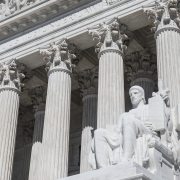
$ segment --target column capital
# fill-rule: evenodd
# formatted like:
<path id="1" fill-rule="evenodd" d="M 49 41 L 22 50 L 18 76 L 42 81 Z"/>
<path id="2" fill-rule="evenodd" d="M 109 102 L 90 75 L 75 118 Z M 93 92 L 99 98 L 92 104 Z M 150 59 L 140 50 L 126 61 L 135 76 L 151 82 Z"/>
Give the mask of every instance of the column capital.
<path id="1" fill-rule="evenodd" d="M 23 64 L 19 63 L 16 59 L 12 59 L 12 60 L 0 64 L 0 79 L 1 77 L 0 84 L 0 91 L 7 89 L 17 91 L 19 94 L 21 91 L 24 86 L 24 84 L 22 82 L 22 81 L 25 77 L 24 72 L 26 68 L 27 67 Z"/>
<path id="2" fill-rule="evenodd" d="M 43 57 L 44 55 L 44 60 L 47 64 L 46 65 L 46 70 L 48 73 L 48 75 L 53 72 L 56 71 L 66 71 L 66 72 L 71 74 L 72 72 L 72 68 L 73 68 L 78 64 L 82 57 L 81 55 L 81 51 L 78 50 L 74 44 L 70 44 L 66 39 L 63 39 L 57 42 L 54 42 L 45 47 L 40 49 L 40 53 Z"/>
<path id="3" fill-rule="evenodd" d="M 46 96 L 47 94 L 47 86 L 39 86 L 41 87 L 37 87 L 31 90 L 28 94 L 31 99 L 31 101 L 34 106 L 33 106 L 35 113 L 37 113 L 41 111 L 45 111 Z"/>
<path id="4" fill-rule="evenodd" d="M 125 67 L 125 78 L 132 83 L 138 79 L 141 78 L 148 79 L 154 82 L 158 81 L 157 80 L 157 58 L 155 54 L 151 54 L 148 49 L 147 48 L 140 52 L 134 52 L 130 55 L 132 56 L 126 56 L 125 59 L 124 63 Z"/>
<path id="5" fill-rule="evenodd" d="M 124 54 L 124 52 L 129 44 L 132 37 L 132 34 L 127 30 L 127 26 L 119 22 L 118 18 L 112 18 L 114 19 L 104 22 L 100 23 L 100 24 L 95 26 L 91 28 L 89 28 L 89 33 L 92 37 L 96 44 L 95 47 L 95 52 L 98 53 L 98 57 L 100 58 L 101 54 L 107 51 L 115 51 L 119 53 L 123 56 Z"/>
<path id="6" fill-rule="evenodd" d="M 95 67 L 91 69 L 87 69 L 79 73 L 76 78 L 79 84 L 79 88 L 80 87 L 82 92 L 82 96 L 85 97 L 89 95 L 93 95 L 93 94 L 97 95 L 98 93 L 98 72 L 99 68 L 100 67 L 96 66 Z"/>
<path id="7" fill-rule="evenodd" d="M 180 1 L 178 0 L 168 0 L 164 1 L 158 0 L 159 1 L 155 1 L 155 3 L 151 5 L 145 6 L 143 7 L 144 11 L 151 21 L 153 22 L 151 30 L 155 32 L 155 39 L 162 31 L 167 30 L 172 30 L 176 31 L 180 33 L 180 11 L 178 6 L 179 6 Z"/>

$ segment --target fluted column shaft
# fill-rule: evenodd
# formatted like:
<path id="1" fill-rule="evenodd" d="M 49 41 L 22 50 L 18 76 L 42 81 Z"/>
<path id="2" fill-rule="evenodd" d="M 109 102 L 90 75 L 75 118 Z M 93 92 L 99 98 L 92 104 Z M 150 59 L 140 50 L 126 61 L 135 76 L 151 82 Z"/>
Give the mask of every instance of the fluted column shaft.
<path id="1" fill-rule="evenodd" d="M 45 109 L 43 110 L 37 111 L 35 114 L 35 122 L 34 129 L 33 140 L 33 144 L 36 142 L 42 142 L 43 132 L 44 123 Z"/>
<path id="2" fill-rule="evenodd" d="M 171 108 L 174 108 L 180 101 L 180 90 L 179 86 L 180 82 L 180 48 L 179 44 L 180 38 L 180 20 L 179 1 L 170 1 L 170 0 L 166 2 L 165 1 L 161 1 L 161 2 L 151 6 L 144 6 L 144 11 L 147 15 L 153 22 L 152 26 L 151 26 L 153 31 L 155 32 L 156 45 L 157 51 L 157 57 L 158 75 L 158 79 L 161 79 L 163 83 L 159 83 L 159 91 L 161 91 L 166 88 L 169 88 L 170 92 L 169 97 L 170 95 L 170 104 Z M 168 92 L 168 89 L 165 90 Z"/>
<path id="3" fill-rule="evenodd" d="M 82 127 L 84 128 L 88 126 L 92 127 L 96 129 L 97 127 L 97 94 L 91 94 L 93 95 L 88 95 L 83 98 L 83 112 Z"/>
<path id="4" fill-rule="evenodd" d="M 101 52 L 99 60 L 99 69 L 98 100 L 98 113 L 97 124 L 97 128 L 105 128 L 106 124 L 113 125 L 115 125 L 118 118 L 120 114 L 121 114 L 125 111 L 124 94 L 124 78 L 123 61 L 121 53 L 117 51 L 109 50 L 110 51 L 106 50 L 107 51 Z"/>
<path id="5" fill-rule="evenodd" d="M 31 154 L 32 144 L 28 144 L 24 146 L 24 158 L 23 169 L 24 167 L 23 174 L 23 178 L 24 180 L 28 180 L 29 176 L 30 162 L 31 158 Z"/>
<path id="6" fill-rule="evenodd" d="M 120 23 L 116 17 L 110 20 L 102 23 L 98 26 L 90 28 L 89 32 L 92 36 L 93 39 L 96 44 L 95 49 L 96 53 L 98 53 L 99 63 L 99 68 L 98 91 L 98 111 L 97 124 L 97 128 L 106 128 L 106 125 L 116 125 L 119 116 L 125 111 L 124 79 L 124 67 L 123 60 L 124 52 L 127 48 L 130 42 L 131 38 L 130 38 L 132 34 L 128 31 L 126 25 Z"/>
<path id="7" fill-rule="evenodd" d="M 180 101 L 180 90 L 179 86 L 180 82 L 180 48 L 179 44 L 180 40 L 180 32 L 175 29 L 173 29 L 167 30 L 169 29 L 158 32 L 156 38 L 157 54 L 157 58 L 158 74 L 158 78 L 163 80 L 164 86 L 164 87 L 168 87 L 170 90 L 170 98 L 171 108 L 175 107 Z"/>
<path id="8" fill-rule="evenodd" d="M 71 80 L 72 68 L 75 66 L 71 63 L 74 59 L 78 60 L 78 56 L 79 52 L 74 44 L 69 44 L 65 38 L 61 40 L 50 44 L 50 47 L 44 48 L 39 51 L 44 56 L 44 60 L 48 63 L 46 65 L 46 69 L 48 72 L 48 85 L 46 101 L 46 106 L 44 122 L 43 137 L 42 143 L 35 143 L 33 147 L 34 154 L 33 158 L 37 163 L 33 165 L 33 163 L 31 167 L 30 176 L 30 180 L 55 180 L 61 178 L 66 177 L 68 173 L 68 163 L 69 139 L 70 109 L 71 87 Z M 36 168 L 36 164 L 38 168 Z"/>
<path id="9" fill-rule="evenodd" d="M 42 156 L 42 144 L 43 131 L 44 125 L 45 107 L 45 103 L 42 103 L 38 105 L 36 109 L 35 118 L 34 132 L 33 137 L 33 143 L 31 157 L 29 173 L 29 180 L 41 180 L 41 176 Z"/>
<path id="10" fill-rule="evenodd" d="M 97 127 L 97 94 L 90 94 L 92 95 L 88 95 L 83 98 L 83 113 L 82 126 L 83 128 L 81 140 L 81 152 L 80 169 L 80 173 L 91 171 L 91 167 L 90 167 L 88 159 L 89 159 L 89 155 L 91 147 L 92 136 L 92 132 L 91 131 L 96 129 Z"/>
<path id="11" fill-rule="evenodd" d="M 71 83 L 71 77 L 69 71 L 57 70 L 50 72 L 48 85 L 46 105 L 43 136 L 43 148 L 44 152 L 43 161 L 43 173 L 44 175 L 43 180 L 54 180 L 59 178 L 66 177 L 68 172 L 68 160 L 69 138 L 69 134 L 70 112 L 70 105 Z"/>
<path id="12" fill-rule="evenodd" d="M 18 91 L 10 88 L 11 89 L 6 88 L 8 89 L 1 90 L 0 93 L 0 112 L 1 116 L 0 123 L 0 140 L 1 144 L 0 153 L 0 179 L 5 180 L 11 180 L 12 170 L 13 161 L 15 144 L 16 132 L 18 116 L 19 104 L 19 92 L 16 92 Z"/>
<path id="13" fill-rule="evenodd" d="M 25 69 L 26 67 L 15 60 L 13 59 L 9 61 L 1 64 L 0 65 L 0 74 L 1 78 L 0 85 L 0 112 L 1 116 L 0 121 L 0 140 L 1 144 L 0 149 L 0 179 L 3 180 L 11 180 L 12 174 L 13 159 L 14 155 L 15 143 L 17 124 L 19 107 L 19 95 L 21 91 L 21 87 L 24 86 L 21 82 L 24 77 L 25 77 L 23 73 L 22 73 Z"/>
<path id="14" fill-rule="evenodd" d="M 154 92 L 154 88 L 155 84 L 153 80 L 146 78 L 139 78 L 135 80 L 134 80 L 131 82 L 131 86 L 137 85 L 142 87 L 143 88 L 145 93 L 145 97 L 146 103 L 148 103 L 148 99 L 152 97 L 152 93 Z"/>

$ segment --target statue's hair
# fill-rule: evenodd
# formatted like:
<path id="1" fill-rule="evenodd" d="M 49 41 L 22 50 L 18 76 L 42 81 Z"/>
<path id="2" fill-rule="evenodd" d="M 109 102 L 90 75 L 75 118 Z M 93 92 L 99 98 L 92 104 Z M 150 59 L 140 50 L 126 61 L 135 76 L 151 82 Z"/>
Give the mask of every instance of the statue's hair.
<path id="1" fill-rule="evenodd" d="M 143 100 L 146 105 L 145 94 L 144 89 L 142 87 L 135 85 L 137 86 L 132 86 L 129 90 L 129 94 L 130 96 L 130 92 L 135 89 L 139 91 L 139 92 L 143 94 Z"/>

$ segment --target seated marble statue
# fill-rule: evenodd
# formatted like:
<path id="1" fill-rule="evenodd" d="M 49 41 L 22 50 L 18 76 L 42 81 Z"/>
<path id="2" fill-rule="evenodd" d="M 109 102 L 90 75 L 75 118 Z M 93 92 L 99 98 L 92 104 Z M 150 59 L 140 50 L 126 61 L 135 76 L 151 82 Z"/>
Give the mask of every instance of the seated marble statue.
<path id="1" fill-rule="evenodd" d="M 142 147 L 142 154 L 140 153 L 144 162 L 148 161 L 149 156 L 148 155 L 148 147 L 147 142 L 152 138 L 159 138 L 153 128 L 152 124 L 149 120 L 148 115 L 148 106 L 145 101 L 145 94 L 143 89 L 139 86 L 134 86 L 130 88 L 129 93 L 132 105 L 132 110 L 126 113 L 121 114 L 117 121 L 116 127 L 115 127 L 113 132 L 107 129 L 99 129 L 95 130 L 94 135 L 94 139 L 93 139 L 91 151 L 89 157 L 89 162 L 92 169 L 96 169 L 103 168 L 107 166 L 112 164 L 116 164 L 121 161 L 125 162 L 133 159 L 136 153 L 137 147 L 137 139 L 141 138 L 140 139 L 140 144 Z M 165 115 L 167 118 L 167 122 L 170 120 L 169 111 L 164 111 Z M 162 93 L 159 97 L 163 98 L 168 97 L 166 93 Z"/>

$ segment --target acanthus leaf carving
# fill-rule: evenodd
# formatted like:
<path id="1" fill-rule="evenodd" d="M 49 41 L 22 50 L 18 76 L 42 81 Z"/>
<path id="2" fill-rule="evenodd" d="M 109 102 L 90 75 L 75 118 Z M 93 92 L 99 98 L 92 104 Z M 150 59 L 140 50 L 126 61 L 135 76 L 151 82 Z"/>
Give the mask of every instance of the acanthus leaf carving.
<path id="1" fill-rule="evenodd" d="M 7 88 L 12 88 L 18 91 L 18 92 L 21 91 L 24 86 L 24 83 L 23 85 L 22 81 L 25 77 L 23 71 L 25 67 L 25 65 L 19 63 L 17 60 L 13 59 L 11 61 L 2 63 L 0 65 L 0 89 Z"/>
<path id="2" fill-rule="evenodd" d="M 153 80 L 155 83 L 157 80 L 157 59 L 155 54 L 151 54 L 147 48 L 140 52 L 136 52 L 132 53 L 130 58 L 126 57 L 125 60 L 125 76 L 127 80 L 131 82 L 136 79 L 139 78 L 147 78 Z"/>
<path id="3" fill-rule="evenodd" d="M 155 32 L 160 30 L 164 28 L 174 28 L 179 29 L 180 27 L 180 1 L 178 0 L 167 0 L 165 1 L 159 0 L 154 2 L 156 3 L 151 5 L 145 6 L 143 7 L 145 13 L 148 17 L 153 23 L 151 26 L 151 30 Z"/>
<path id="4" fill-rule="evenodd" d="M 49 44 L 49 46 L 44 48 L 45 49 L 40 49 L 40 54 L 44 56 L 44 61 L 47 62 L 46 67 L 46 71 L 49 71 L 54 69 L 60 67 L 67 70 L 72 71 L 72 68 L 75 68 L 78 64 L 81 59 L 80 54 L 79 56 L 80 52 L 74 44 L 70 44 L 67 40 L 63 39 L 63 40 Z M 76 65 L 72 63 L 74 63 L 75 61 Z"/>
<path id="5" fill-rule="evenodd" d="M 98 92 L 98 72 L 99 68 L 100 67 L 96 66 L 95 67 L 91 69 L 87 69 L 79 73 L 76 77 L 77 80 L 82 93 L 80 94 L 84 97 L 88 95 L 97 94 Z"/>
<path id="6" fill-rule="evenodd" d="M 127 47 L 132 39 L 132 34 L 131 32 L 127 30 L 127 26 L 123 24 L 120 24 L 119 20 L 117 18 L 113 18 L 112 20 L 104 22 L 98 25 L 91 28 L 89 28 L 89 33 L 92 37 L 94 42 L 96 43 L 95 48 L 95 52 L 98 53 L 102 52 L 104 50 L 109 49 L 107 48 L 115 49 L 119 51 L 123 54 L 127 48 Z"/>

